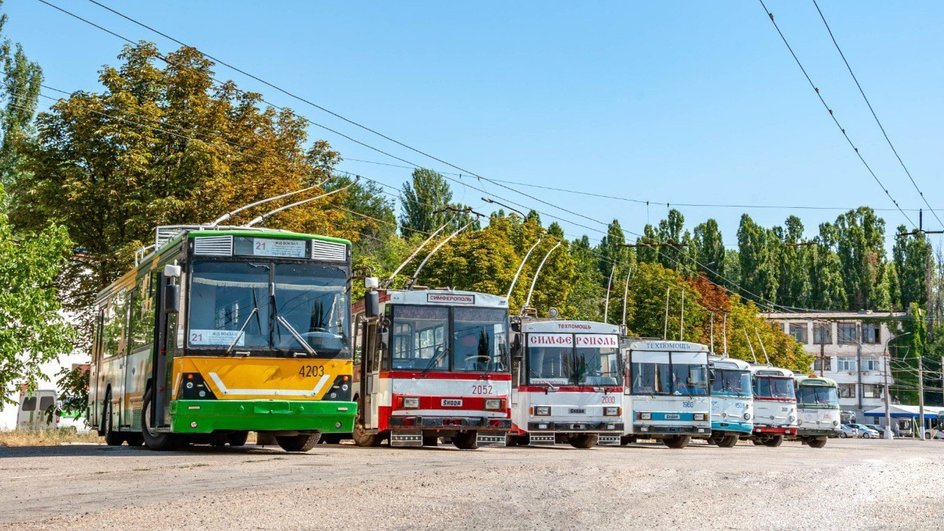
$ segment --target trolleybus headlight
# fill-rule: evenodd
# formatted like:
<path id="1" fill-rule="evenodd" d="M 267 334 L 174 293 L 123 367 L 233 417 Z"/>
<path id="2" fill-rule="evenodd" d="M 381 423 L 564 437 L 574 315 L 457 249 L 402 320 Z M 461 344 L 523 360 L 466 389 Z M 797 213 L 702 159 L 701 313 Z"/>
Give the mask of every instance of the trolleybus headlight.
<path id="1" fill-rule="evenodd" d="M 832 422 L 833 426 L 838 426 L 839 422 L 840 421 L 835 420 Z"/>
<path id="2" fill-rule="evenodd" d="M 501 409 L 501 399 L 486 399 L 485 402 L 485 409 L 490 410 L 496 410 Z"/>
<path id="3" fill-rule="evenodd" d="M 795 421 L 796 419 L 797 418 L 793 415 L 790 415 L 788 418 L 788 423 L 791 423 Z"/>
<path id="4" fill-rule="evenodd" d="M 619 407 L 605 407 L 604 410 L 604 415 L 607 416 L 618 416 L 622 413 L 621 412 Z"/>
<path id="5" fill-rule="evenodd" d="M 703 413 L 696 413 L 693 415 L 693 419 L 696 421 L 704 421 L 705 419 L 705 414 Z"/>
<path id="6" fill-rule="evenodd" d="M 649 412 L 638 412 L 637 416 L 639 420 L 651 420 L 651 413 Z"/>
<path id="7" fill-rule="evenodd" d="M 744 420 L 749 420 L 751 419 L 751 415 L 749 412 L 745 412 L 743 416 Z"/>
<path id="8" fill-rule="evenodd" d="M 414 409 L 419 407 L 419 397 L 407 397 L 403 399 L 403 407 L 406 408 L 414 408 Z"/>
<path id="9" fill-rule="evenodd" d="M 802 425 L 803 423 L 802 419 L 798 419 L 798 425 Z"/>
<path id="10" fill-rule="evenodd" d="M 533 409 L 535 416 L 549 416 L 551 410 L 550 406 L 535 406 Z"/>

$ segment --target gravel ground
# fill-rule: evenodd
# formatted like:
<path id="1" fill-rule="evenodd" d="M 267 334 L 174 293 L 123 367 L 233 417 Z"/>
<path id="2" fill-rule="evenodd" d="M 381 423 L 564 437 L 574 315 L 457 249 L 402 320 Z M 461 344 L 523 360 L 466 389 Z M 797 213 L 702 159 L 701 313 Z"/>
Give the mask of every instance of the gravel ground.
<path id="1" fill-rule="evenodd" d="M 288 454 L 273 448 L 220 449 L 199 446 L 188 452 L 156 453 L 137 448 L 85 445 L 31 448 L 0 448 L 0 527 L 13 529 L 240 528 L 341 528 L 351 525 L 396 529 L 571 528 L 623 529 L 644 527 L 760 529 L 937 528 L 944 519 L 944 495 L 939 487 L 944 441 L 831 440 L 825 449 L 813 449 L 789 442 L 777 449 L 743 444 L 729 450 L 699 444 L 677 451 L 650 443 L 621 448 L 490 448 L 464 452 L 453 448 L 395 449 L 320 446 L 308 454 Z"/>

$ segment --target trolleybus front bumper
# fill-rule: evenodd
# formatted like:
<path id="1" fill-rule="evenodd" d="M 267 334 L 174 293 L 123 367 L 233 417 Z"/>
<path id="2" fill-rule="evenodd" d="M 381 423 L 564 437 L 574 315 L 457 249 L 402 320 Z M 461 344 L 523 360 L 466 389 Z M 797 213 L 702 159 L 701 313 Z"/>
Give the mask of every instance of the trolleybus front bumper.
<path id="1" fill-rule="evenodd" d="M 839 437 L 840 432 L 839 430 L 817 429 L 797 429 L 797 437 L 824 437 L 835 438 Z"/>
<path id="2" fill-rule="evenodd" d="M 753 433 L 753 423 L 749 422 L 718 422 L 712 421 L 711 428 L 712 432 L 724 432 L 744 434 L 749 435 Z"/>
<path id="3" fill-rule="evenodd" d="M 467 417 L 441 417 L 419 416 L 390 416 L 389 421 L 389 428 L 394 429 L 400 428 L 410 430 L 468 431 L 472 430 L 479 431 L 486 431 L 507 432 L 511 427 L 511 420 L 507 418 Z"/>
<path id="4" fill-rule="evenodd" d="M 349 433 L 353 431 L 356 402 L 283 400 L 177 400 L 170 403 L 172 433 L 211 433 L 215 431 L 290 431 L 333 433 Z"/>
<path id="5" fill-rule="evenodd" d="M 761 426 L 755 425 L 753 432 L 756 435 L 780 435 L 793 436 L 797 435 L 797 426 Z"/>
<path id="6" fill-rule="evenodd" d="M 641 424 L 635 424 L 633 427 L 633 435 L 638 437 L 653 436 L 664 436 L 687 435 L 698 437 L 706 438 L 710 436 L 712 430 L 710 426 L 668 426 Z"/>

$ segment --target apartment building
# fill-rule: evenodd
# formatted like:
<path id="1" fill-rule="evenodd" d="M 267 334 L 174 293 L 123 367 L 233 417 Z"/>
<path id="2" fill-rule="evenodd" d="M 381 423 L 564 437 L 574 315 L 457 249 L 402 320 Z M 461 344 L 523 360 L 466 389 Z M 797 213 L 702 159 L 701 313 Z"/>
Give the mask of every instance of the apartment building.
<path id="1" fill-rule="evenodd" d="M 905 312 L 816 312 L 794 313 L 767 313 L 763 315 L 797 340 L 815 359 L 809 371 L 836 380 L 839 386 L 840 405 L 844 413 L 854 413 L 859 422 L 865 422 L 864 411 L 883 405 L 885 385 L 893 385 L 894 381 L 889 366 L 887 347 L 888 342 L 898 328 L 897 322 L 905 318 Z"/>

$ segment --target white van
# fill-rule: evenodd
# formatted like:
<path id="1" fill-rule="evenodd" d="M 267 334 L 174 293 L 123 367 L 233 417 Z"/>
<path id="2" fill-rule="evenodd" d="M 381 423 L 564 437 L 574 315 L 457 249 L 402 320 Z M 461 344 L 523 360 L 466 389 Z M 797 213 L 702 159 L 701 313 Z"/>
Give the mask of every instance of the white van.
<path id="1" fill-rule="evenodd" d="M 21 392 L 18 408 L 16 426 L 16 430 L 31 430 L 54 429 L 58 427 L 59 421 L 58 410 L 56 406 L 57 394 L 55 390 L 39 390 L 31 396 Z M 52 409 L 52 417 L 50 418 L 48 412 Z"/>

